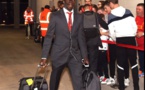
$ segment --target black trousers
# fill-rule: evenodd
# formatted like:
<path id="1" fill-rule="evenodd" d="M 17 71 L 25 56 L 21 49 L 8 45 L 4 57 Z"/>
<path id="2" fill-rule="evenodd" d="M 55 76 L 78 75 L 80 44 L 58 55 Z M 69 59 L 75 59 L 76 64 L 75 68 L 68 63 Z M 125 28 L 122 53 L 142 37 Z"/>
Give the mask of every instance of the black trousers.
<path id="1" fill-rule="evenodd" d="M 98 72 L 99 76 L 101 76 L 105 75 L 105 78 L 109 78 L 108 71 L 108 64 L 107 55 L 107 51 L 105 50 L 99 50 L 99 54 L 98 65 Z"/>
<path id="2" fill-rule="evenodd" d="M 26 36 L 28 36 L 28 26 L 30 26 L 30 36 L 33 36 L 33 29 L 32 31 L 33 24 L 28 24 L 30 25 L 26 24 L 26 30 L 25 28 L 26 32 Z"/>
<path id="3" fill-rule="evenodd" d="M 41 46 L 43 47 L 44 42 L 44 38 L 46 38 L 42 36 L 41 41 Z"/>
<path id="4" fill-rule="evenodd" d="M 110 57 L 109 55 L 110 59 L 109 65 L 110 73 L 110 77 L 114 78 L 116 70 L 117 54 L 116 56 L 117 48 L 116 50 L 117 46 L 114 44 L 109 44 L 109 53 Z M 129 66 L 128 59 L 124 58 L 127 60 L 123 60 L 126 62 L 124 69 L 125 67 L 124 73 L 125 71 L 125 78 L 129 78 Z"/>
<path id="5" fill-rule="evenodd" d="M 82 88 L 82 64 L 80 60 L 80 62 L 76 61 L 72 55 L 70 53 L 69 59 L 68 57 L 68 62 L 67 62 L 60 66 L 56 67 L 53 66 L 53 61 L 52 64 L 52 71 L 50 81 L 50 90 L 58 90 L 59 83 L 60 81 L 61 75 L 65 67 L 68 67 L 72 80 L 73 86 L 73 90 L 81 90 Z M 67 89 L 69 90 L 69 88 Z"/>
<path id="6" fill-rule="evenodd" d="M 90 46 L 87 48 L 88 52 L 89 63 L 90 67 L 89 68 L 90 70 L 95 72 L 97 76 L 97 69 L 98 65 L 97 67 L 98 63 L 98 46 L 97 45 L 95 46 Z"/>
<path id="7" fill-rule="evenodd" d="M 138 53 L 140 66 L 140 69 L 143 73 L 144 71 L 144 51 L 140 51 L 139 49 Z"/>
<path id="8" fill-rule="evenodd" d="M 125 90 L 124 79 L 124 73 L 126 61 L 128 59 L 130 63 L 132 72 L 133 82 L 134 86 L 134 90 L 139 90 L 139 82 L 138 71 L 137 56 L 137 51 L 133 49 L 126 48 L 118 46 L 117 47 L 117 53 L 116 51 L 117 55 L 117 69 L 118 67 L 117 72 L 118 76 L 119 88 L 121 90 Z M 117 37 L 116 42 L 119 43 L 130 45 L 134 45 L 135 46 L 136 44 L 135 37 L 126 37 L 122 38 L 118 38 Z"/>

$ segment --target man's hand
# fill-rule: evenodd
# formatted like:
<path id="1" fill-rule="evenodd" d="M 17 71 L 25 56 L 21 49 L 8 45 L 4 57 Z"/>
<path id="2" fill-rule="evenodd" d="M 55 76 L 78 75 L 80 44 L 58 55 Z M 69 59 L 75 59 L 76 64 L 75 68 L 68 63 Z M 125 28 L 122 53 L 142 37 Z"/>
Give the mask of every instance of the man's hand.
<path id="1" fill-rule="evenodd" d="M 85 64 L 89 65 L 89 61 L 88 58 L 84 58 L 83 63 L 84 64 Z"/>
<path id="2" fill-rule="evenodd" d="M 144 32 L 137 32 L 137 35 L 135 35 L 139 38 L 143 36 L 144 36 Z"/>
<path id="3" fill-rule="evenodd" d="M 45 67 L 47 66 L 46 60 L 47 61 L 46 59 L 41 59 L 40 63 L 39 64 L 40 66 L 44 68 Z"/>
<path id="4" fill-rule="evenodd" d="M 103 30 L 100 30 L 100 34 L 102 35 L 109 36 L 109 32 L 107 31 L 108 32 L 103 32 Z"/>

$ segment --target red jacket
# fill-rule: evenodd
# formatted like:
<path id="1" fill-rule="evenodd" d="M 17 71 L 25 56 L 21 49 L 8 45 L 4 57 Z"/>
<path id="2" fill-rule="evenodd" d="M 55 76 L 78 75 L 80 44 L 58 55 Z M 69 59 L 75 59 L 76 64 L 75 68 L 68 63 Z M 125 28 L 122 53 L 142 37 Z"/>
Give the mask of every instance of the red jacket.
<path id="1" fill-rule="evenodd" d="M 141 17 L 137 16 L 136 19 L 136 23 L 138 27 L 138 31 L 136 32 L 144 32 L 144 17 Z M 144 36 L 143 36 L 139 38 L 136 38 L 138 47 L 145 49 L 144 48 Z"/>

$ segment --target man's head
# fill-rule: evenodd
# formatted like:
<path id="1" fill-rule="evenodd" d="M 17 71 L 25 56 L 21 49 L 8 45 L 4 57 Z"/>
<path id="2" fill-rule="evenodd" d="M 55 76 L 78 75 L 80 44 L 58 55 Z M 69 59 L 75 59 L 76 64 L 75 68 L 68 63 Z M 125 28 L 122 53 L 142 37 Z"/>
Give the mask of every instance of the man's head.
<path id="1" fill-rule="evenodd" d="M 107 1 L 105 1 L 103 5 L 104 10 L 108 15 L 111 11 L 111 7 L 110 9 L 109 2 Z"/>
<path id="2" fill-rule="evenodd" d="M 27 10 L 28 14 L 31 10 L 31 9 L 28 5 Z"/>
<path id="3" fill-rule="evenodd" d="M 91 5 L 87 4 L 85 4 L 84 7 L 84 11 L 90 11 L 90 9 Z"/>
<path id="4" fill-rule="evenodd" d="M 50 6 L 49 5 L 45 5 L 44 9 L 45 8 L 46 9 L 50 9 Z"/>
<path id="5" fill-rule="evenodd" d="M 75 0 L 64 0 L 64 7 L 68 10 L 70 11 L 74 8 L 75 4 Z"/>
<path id="6" fill-rule="evenodd" d="M 41 7 L 41 11 L 45 10 L 44 9 L 44 7 Z"/>
<path id="7" fill-rule="evenodd" d="M 104 14 L 104 9 L 103 8 L 99 8 L 97 12 L 99 14 Z"/>
<path id="8" fill-rule="evenodd" d="M 136 12 L 137 16 L 144 17 L 144 3 L 139 3 L 136 8 Z"/>
<path id="9" fill-rule="evenodd" d="M 85 7 L 82 5 L 79 7 L 79 13 L 83 13 L 82 9 Z"/>
<path id="10" fill-rule="evenodd" d="M 58 1 L 58 5 L 59 9 L 62 9 L 64 6 L 64 2 L 62 1 Z"/>
<path id="11" fill-rule="evenodd" d="M 98 10 L 98 9 L 97 5 L 93 4 L 95 5 L 92 5 L 92 10 L 95 12 L 99 11 Z"/>
<path id="12" fill-rule="evenodd" d="M 116 5 L 117 7 L 119 3 L 118 0 L 108 0 L 110 8 L 112 9 L 116 8 Z"/>
<path id="13" fill-rule="evenodd" d="M 97 5 L 98 8 L 102 8 L 103 5 L 105 1 L 99 1 Z"/>
<path id="14" fill-rule="evenodd" d="M 92 4 L 92 0 L 85 0 L 85 4 L 87 4 L 91 5 Z"/>

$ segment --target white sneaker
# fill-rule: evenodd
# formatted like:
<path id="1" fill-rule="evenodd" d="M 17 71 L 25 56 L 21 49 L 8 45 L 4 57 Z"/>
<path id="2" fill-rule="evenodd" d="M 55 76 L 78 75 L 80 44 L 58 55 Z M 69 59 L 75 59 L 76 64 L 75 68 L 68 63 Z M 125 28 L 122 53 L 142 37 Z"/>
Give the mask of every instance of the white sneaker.
<path id="1" fill-rule="evenodd" d="M 130 83 L 130 80 L 128 78 L 124 80 L 125 87 L 126 85 L 128 87 Z"/>
<path id="2" fill-rule="evenodd" d="M 108 78 L 104 78 L 101 83 L 102 84 L 106 84 L 111 80 Z"/>
<path id="3" fill-rule="evenodd" d="M 101 83 L 105 77 L 103 76 L 102 76 L 99 78 L 100 80 Z"/>
<path id="4" fill-rule="evenodd" d="M 110 77 L 109 81 L 105 84 L 110 85 L 114 85 L 115 83 L 115 79 L 111 77 Z"/>

